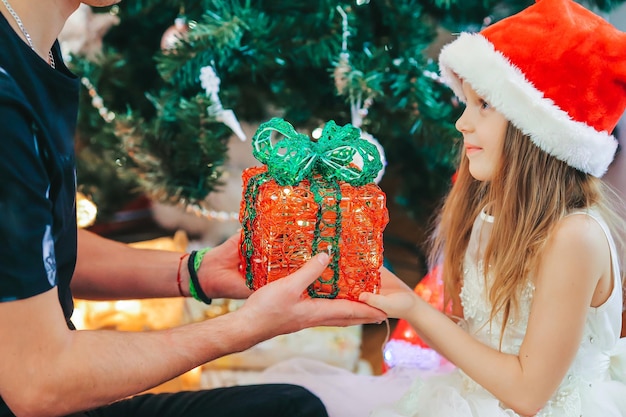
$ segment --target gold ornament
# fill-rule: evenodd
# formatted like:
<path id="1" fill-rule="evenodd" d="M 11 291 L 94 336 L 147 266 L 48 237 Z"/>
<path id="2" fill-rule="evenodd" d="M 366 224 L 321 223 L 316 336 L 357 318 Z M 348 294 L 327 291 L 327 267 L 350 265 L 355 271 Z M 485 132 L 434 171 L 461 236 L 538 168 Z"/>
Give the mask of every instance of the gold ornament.
<path id="1" fill-rule="evenodd" d="M 162 37 L 160 47 L 161 45 L 161 50 L 165 52 L 175 50 L 180 41 L 185 38 L 189 30 L 189 26 L 187 20 L 184 16 L 180 16 L 175 19 L 174 24 L 166 29 Z"/>

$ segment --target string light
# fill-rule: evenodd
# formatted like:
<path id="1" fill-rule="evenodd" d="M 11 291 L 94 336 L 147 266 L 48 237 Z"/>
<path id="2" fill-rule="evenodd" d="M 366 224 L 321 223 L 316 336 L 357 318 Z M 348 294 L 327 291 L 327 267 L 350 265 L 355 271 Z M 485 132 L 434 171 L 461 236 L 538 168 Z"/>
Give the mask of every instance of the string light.
<path id="1" fill-rule="evenodd" d="M 222 222 L 233 221 L 239 221 L 239 212 L 229 211 L 223 211 L 211 210 L 196 204 L 191 204 L 184 207 L 186 211 L 197 215 L 201 217 L 206 218 L 210 220 L 217 220 Z"/>
<path id="2" fill-rule="evenodd" d="M 104 121 L 108 123 L 112 122 L 115 118 L 115 113 L 111 111 L 106 107 L 104 106 L 104 102 L 101 96 L 97 92 L 96 88 L 90 81 L 87 77 L 81 77 L 81 83 L 87 88 L 89 96 L 91 97 L 91 102 L 92 106 L 98 110 L 98 112 Z"/>

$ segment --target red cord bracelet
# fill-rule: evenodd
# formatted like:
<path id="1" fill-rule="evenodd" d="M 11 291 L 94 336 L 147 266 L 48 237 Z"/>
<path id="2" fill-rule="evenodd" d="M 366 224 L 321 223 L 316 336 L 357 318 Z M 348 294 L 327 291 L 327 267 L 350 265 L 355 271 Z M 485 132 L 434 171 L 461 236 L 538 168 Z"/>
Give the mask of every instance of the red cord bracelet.
<path id="1" fill-rule="evenodd" d="M 183 292 L 182 285 L 181 268 L 183 261 L 183 259 L 187 256 L 189 256 L 189 253 L 185 253 L 179 258 L 179 262 L 177 274 L 177 284 L 179 293 L 182 297 L 186 297 L 186 296 Z"/>

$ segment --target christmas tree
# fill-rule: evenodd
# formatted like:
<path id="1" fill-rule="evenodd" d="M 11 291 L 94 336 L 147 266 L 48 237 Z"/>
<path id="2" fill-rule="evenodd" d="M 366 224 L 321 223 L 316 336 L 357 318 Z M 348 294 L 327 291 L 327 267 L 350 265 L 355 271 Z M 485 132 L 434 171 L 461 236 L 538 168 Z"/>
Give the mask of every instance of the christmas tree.
<path id="1" fill-rule="evenodd" d="M 459 136 L 453 124 L 462 109 L 439 79 L 436 58 L 440 45 L 454 32 L 480 30 L 483 26 L 523 9 L 533 1 L 453 0 L 252 1 L 240 0 L 206 0 L 193 2 L 140 0 L 124 2 L 109 9 L 93 9 L 91 18 L 115 15 L 119 22 L 108 29 L 99 49 L 70 51 L 70 68 L 82 77 L 85 88 L 80 111 L 77 142 L 79 188 L 96 202 L 103 220 L 140 193 L 160 202 L 200 206 L 208 194 L 220 188 L 222 172 L 228 149 L 228 137 L 241 134 L 239 121 L 258 124 L 274 116 L 281 116 L 302 131 L 312 132 L 329 120 L 357 125 L 366 137 L 381 144 L 387 163 L 384 184 L 394 184 L 392 197 L 417 219 L 429 214 L 451 181 Z M 619 2 L 599 0 L 585 5 L 607 12 Z"/>

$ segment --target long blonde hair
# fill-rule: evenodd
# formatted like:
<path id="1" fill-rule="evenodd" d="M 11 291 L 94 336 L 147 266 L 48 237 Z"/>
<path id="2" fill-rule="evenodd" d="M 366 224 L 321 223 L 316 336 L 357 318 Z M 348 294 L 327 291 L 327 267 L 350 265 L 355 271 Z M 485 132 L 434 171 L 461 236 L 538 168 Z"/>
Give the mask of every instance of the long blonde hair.
<path id="1" fill-rule="evenodd" d="M 445 306 L 452 305 L 452 311 L 459 311 L 459 294 L 462 284 L 463 261 L 474 220 L 481 210 L 487 206 L 495 217 L 492 232 L 484 254 L 485 272 L 493 273 L 493 284 L 487 293 L 492 306 L 491 318 L 501 311 L 503 315 L 502 334 L 510 317 L 517 311 L 519 293 L 529 276 L 538 264 L 543 246 L 557 223 L 565 215 L 573 210 L 593 207 L 599 211 L 612 229 L 616 238 L 622 235 L 614 230 L 622 224 L 612 206 L 612 194 L 601 180 L 584 173 L 549 155 L 532 143 L 530 139 L 509 123 L 505 137 L 502 157 L 493 179 L 487 182 L 476 181 L 470 174 L 467 159 L 462 152 L 456 179 L 441 209 L 433 236 L 430 260 L 432 265 L 441 264 L 444 284 Z"/>

